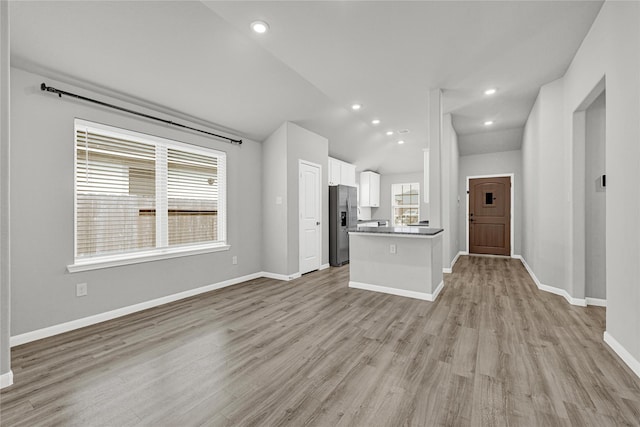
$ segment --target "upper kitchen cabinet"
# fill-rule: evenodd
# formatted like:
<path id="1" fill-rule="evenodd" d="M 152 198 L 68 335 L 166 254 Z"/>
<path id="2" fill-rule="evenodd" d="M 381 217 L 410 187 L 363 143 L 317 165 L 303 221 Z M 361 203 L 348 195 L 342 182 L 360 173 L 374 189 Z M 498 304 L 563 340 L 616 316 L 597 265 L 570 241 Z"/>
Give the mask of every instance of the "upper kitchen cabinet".
<path id="1" fill-rule="evenodd" d="M 344 185 L 356 187 L 356 166 L 352 164 L 341 162 L 340 166 L 341 176 L 341 184 Z"/>
<path id="2" fill-rule="evenodd" d="M 366 171 L 360 173 L 360 207 L 379 207 L 380 201 L 380 174 L 370 171 Z"/>
<path id="3" fill-rule="evenodd" d="M 335 185 L 341 185 L 356 186 L 356 166 L 334 158 L 329 157 L 328 162 L 328 185 L 332 186 Z"/>
<path id="4" fill-rule="evenodd" d="M 328 185 L 332 186 L 339 185 L 341 180 L 340 161 L 336 159 L 329 157 L 328 162 Z"/>

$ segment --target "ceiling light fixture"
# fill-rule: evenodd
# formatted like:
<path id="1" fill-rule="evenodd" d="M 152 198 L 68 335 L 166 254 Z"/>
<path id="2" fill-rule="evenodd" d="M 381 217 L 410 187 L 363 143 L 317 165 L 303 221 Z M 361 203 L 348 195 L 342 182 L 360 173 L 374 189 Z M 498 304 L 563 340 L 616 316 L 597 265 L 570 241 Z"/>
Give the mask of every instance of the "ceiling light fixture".
<path id="1" fill-rule="evenodd" d="M 494 88 L 490 88 L 484 91 L 485 96 L 486 95 L 492 95 L 496 93 L 497 91 L 498 90 Z"/>
<path id="2" fill-rule="evenodd" d="M 378 119 L 374 119 L 371 121 L 372 125 L 376 125 L 380 124 L 380 120 Z"/>
<path id="3" fill-rule="evenodd" d="M 267 22 L 259 20 L 252 22 L 250 26 L 253 31 L 259 34 L 261 34 L 265 33 L 269 30 L 269 26 Z"/>
<path id="4" fill-rule="evenodd" d="M 386 132 L 386 135 L 389 136 L 393 135 L 394 132 L 390 130 Z"/>
<path id="5" fill-rule="evenodd" d="M 356 103 L 351 106 L 352 110 L 356 111 L 361 109 L 363 105 Z"/>
<path id="6" fill-rule="evenodd" d="M 405 143 L 405 141 L 403 140 L 399 140 L 397 143 L 401 145 Z"/>
<path id="7" fill-rule="evenodd" d="M 485 121 L 484 124 L 486 126 L 490 126 L 494 124 L 494 122 L 490 120 L 489 121 Z"/>

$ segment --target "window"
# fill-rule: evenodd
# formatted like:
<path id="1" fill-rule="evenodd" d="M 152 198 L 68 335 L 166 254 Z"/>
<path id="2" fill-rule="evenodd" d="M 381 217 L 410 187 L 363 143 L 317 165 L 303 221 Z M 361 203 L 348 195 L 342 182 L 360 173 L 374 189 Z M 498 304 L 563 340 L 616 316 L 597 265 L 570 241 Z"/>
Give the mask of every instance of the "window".
<path id="1" fill-rule="evenodd" d="M 493 193 L 489 192 L 485 193 L 485 205 L 493 205 L 493 199 L 494 201 Z"/>
<path id="2" fill-rule="evenodd" d="M 392 184 L 392 216 L 394 226 L 400 226 L 419 222 L 419 206 L 420 202 L 419 185 L 418 183 L 404 183 L 400 184 Z"/>
<path id="3" fill-rule="evenodd" d="M 84 265 L 172 254 L 205 249 L 226 248 L 225 203 L 226 153 L 84 121 L 75 120 L 76 145 L 75 190 L 75 264 L 68 269 Z"/>

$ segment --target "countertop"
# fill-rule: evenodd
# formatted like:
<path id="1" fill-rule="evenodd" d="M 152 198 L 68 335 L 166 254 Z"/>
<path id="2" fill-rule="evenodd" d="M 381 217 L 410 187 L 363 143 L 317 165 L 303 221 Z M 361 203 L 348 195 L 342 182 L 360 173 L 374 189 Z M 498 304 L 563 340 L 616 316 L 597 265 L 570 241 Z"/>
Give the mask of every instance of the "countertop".
<path id="1" fill-rule="evenodd" d="M 361 227 L 356 230 L 352 230 L 351 233 L 364 233 L 387 234 L 401 234 L 405 235 L 426 236 L 433 236 L 443 232 L 443 229 L 439 228 L 420 227 L 414 226 L 410 226 L 406 227 Z"/>

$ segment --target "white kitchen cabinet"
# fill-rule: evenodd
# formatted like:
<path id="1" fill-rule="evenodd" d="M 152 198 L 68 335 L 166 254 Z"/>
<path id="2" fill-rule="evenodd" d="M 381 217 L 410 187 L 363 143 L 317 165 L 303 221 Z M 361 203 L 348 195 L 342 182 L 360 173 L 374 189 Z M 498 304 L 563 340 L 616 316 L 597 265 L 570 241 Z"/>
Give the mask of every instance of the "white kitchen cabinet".
<path id="1" fill-rule="evenodd" d="M 341 185 L 356 186 L 356 181 L 355 177 L 356 173 L 356 166 L 334 158 L 329 157 L 328 162 L 328 185 L 332 186 L 335 185 Z"/>
<path id="2" fill-rule="evenodd" d="M 328 185 L 332 186 L 335 185 L 339 185 L 341 182 L 341 165 L 339 160 L 329 157 L 328 162 Z"/>
<path id="3" fill-rule="evenodd" d="M 360 173 L 360 207 L 379 207 L 380 201 L 380 175 L 371 171 L 366 171 Z"/>
<path id="4" fill-rule="evenodd" d="M 370 198 L 372 207 L 379 207 L 380 203 L 380 174 L 375 173 L 371 176 L 370 191 Z"/>
<path id="5" fill-rule="evenodd" d="M 345 185 L 352 186 L 356 186 L 356 167 L 355 165 L 343 162 L 340 162 L 340 184 Z"/>

